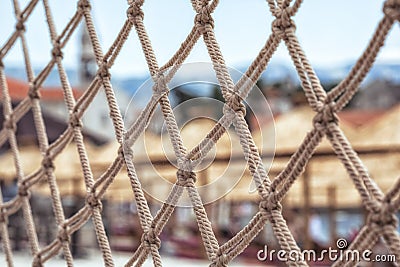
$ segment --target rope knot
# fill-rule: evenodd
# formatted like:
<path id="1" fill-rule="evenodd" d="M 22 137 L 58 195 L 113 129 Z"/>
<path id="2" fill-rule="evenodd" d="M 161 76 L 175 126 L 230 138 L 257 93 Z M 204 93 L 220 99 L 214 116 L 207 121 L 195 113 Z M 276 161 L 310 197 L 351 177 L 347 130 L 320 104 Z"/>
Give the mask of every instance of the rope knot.
<path id="1" fill-rule="evenodd" d="M 31 100 L 36 99 L 40 99 L 40 94 L 38 88 L 36 86 L 36 82 L 34 81 L 29 84 L 29 90 L 28 95 Z"/>
<path id="2" fill-rule="evenodd" d="M 5 119 L 3 123 L 3 127 L 6 129 L 11 130 L 13 132 L 15 132 L 17 128 L 16 121 L 15 123 L 14 119 L 12 115 L 5 115 Z"/>
<path id="3" fill-rule="evenodd" d="M 242 101 L 242 99 L 239 94 L 235 94 L 232 98 L 231 96 L 229 103 L 233 110 L 237 113 L 241 112 L 243 117 L 244 116 L 246 115 L 246 108 Z"/>
<path id="4" fill-rule="evenodd" d="M 384 4 L 383 10 L 384 14 L 393 20 L 399 20 L 400 22 L 400 1 L 398 0 L 387 0 Z"/>
<path id="5" fill-rule="evenodd" d="M 154 230 L 154 228 L 149 228 L 148 230 L 144 232 L 142 236 L 141 241 L 147 248 L 150 248 L 152 246 L 156 246 L 158 250 L 159 247 L 160 249 L 161 242 L 159 238 L 156 234 Z"/>
<path id="6" fill-rule="evenodd" d="M 142 7 L 142 3 L 136 2 L 138 1 L 133 1 L 130 5 L 127 11 L 127 15 L 128 19 L 132 22 L 134 22 L 136 18 L 140 18 L 142 21 L 144 17 L 144 13 L 141 8 Z"/>
<path id="7" fill-rule="evenodd" d="M 184 187 L 190 187 L 195 185 L 196 179 L 195 173 L 192 171 L 187 171 L 180 169 L 177 171 L 178 185 Z"/>
<path id="8" fill-rule="evenodd" d="M 43 168 L 47 169 L 46 170 L 50 169 L 54 169 L 55 167 L 52 159 L 50 155 L 49 154 L 45 154 L 47 155 L 43 158 L 42 163 Z"/>
<path id="9" fill-rule="evenodd" d="M 394 226 L 397 230 L 398 220 L 396 216 L 392 211 L 391 213 L 391 208 L 389 204 L 388 203 L 384 203 L 381 207 L 379 212 L 371 212 L 368 217 L 367 222 L 369 224 L 374 224 L 380 227 L 383 227 L 389 225 Z"/>
<path id="10" fill-rule="evenodd" d="M 24 22 L 21 17 L 17 22 L 15 26 L 16 30 L 20 32 L 24 32 L 26 29 L 24 23 Z"/>
<path id="11" fill-rule="evenodd" d="M 273 211 L 280 211 L 282 208 L 281 204 L 278 202 L 276 200 L 275 202 L 273 197 L 269 197 L 268 200 L 262 200 L 259 205 L 259 208 L 262 213 L 270 213 Z"/>
<path id="12" fill-rule="evenodd" d="M 99 69 L 97 71 L 96 75 L 98 75 L 102 80 L 111 78 L 111 73 L 110 75 L 109 69 L 106 62 L 104 62 L 104 63 L 100 65 Z"/>
<path id="13" fill-rule="evenodd" d="M 18 185 L 18 195 L 21 197 L 28 197 L 30 193 L 29 192 L 28 187 L 27 187 L 25 182 L 23 182 Z"/>
<path id="14" fill-rule="evenodd" d="M 215 267 L 220 266 L 224 266 L 222 267 L 228 266 L 229 260 L 228 256 L 224 253 L 219 251 L 218 252 L 213 262 L 210 266 Z"/>
<path id="15" fill-rule="evenodd" d="M 68 234 L 68 230 L 66 225 L 64 225 L 60 227 L 58 233 L 58 238 L 61 243 L 68 242 L 70 241 L 70 238 Z"/>
<path id="16" fill-rule="evenodd" d="M 200 12 L 196 14 L 195 19 L 195 24 L 198 30 L 203 34 L 206 32 L 207 32 L 207 27 L 209 26 L 212 28 L 214 28 L 214 21 L 211 15 L 209 7 L 206 5 L 204 6 L 203 6 Z"/>
<path id="17" fill-rule="evenodd" d="M 182 158 L 178 158 L 177 160 L 177 164 L 180 170 L 182 170 L 188 172 L 192 172 L 194 168 L 193 161 L 190 159 L 188 159 L 184 157 Z"/>
<path id="18" fill-rule="evenodd" d="M 38 254 L 35 255 L 33 260 L 32 267 L 43 267 L 41 256 L 42 255 L 38 253 Z"/>
<path id="19" fill-rule="evenodd" d="M 81 128 L 82 126 L 82 122 L 80 118 L 77 114 L 76 112 L 72 112 L 69 117 L 69 123 L 72 128 Z"/>
<path id="20" fill-rule="evenodd" d="M 90 11 L 91 9 L 91 4 L 86 0 L 82 0 L 78 2 L 78 9 L 82 14 L 85 11 Z"/>
<path id="21" fill-rule="evenodd" d="M 167 83 L 164 75 L 162 73 L 158 75 L 155 82 L 153 90 L 155 95 L 158 99 L 165 94 L 168 94 L 169 92 L 167 85 Z"/>
<path id="22" fill-rule="evenodd" d="M 94 192 L 91 192 L 90 194 L 89 192 L 86 198 L 86 203 L 89 207 L 92 210 L 97 209 L 102 210 L 102 204 L 100 200 L 96 197 Z"/>
<path id="23" fill-rule="evenodd" d="M 52 51 L 51 51 L 53 58 L 63 58 L 63 53 L 61 49 L 60 43 L 57 41 L 55 42 L 54 42 Z"/>
<path id="24" fill-rule="evenodd" d="M 313 123 L 317 128 L 322 126 L 324 129 L 328 124 L 332 123 L 337 124 L 338 122 L 338 117 L 335 111 L 335 107 L 334 102 L 325 105 L 320 108 L 318 112 L 313 119 Z"/>
<path id="25" fill-rule="evenodd" d="M 129 154 L 125 152 L 129 152 L 127 150 L 131 148 L 127 145 L 124 144 L 122 145 L 118 148 L 117 154 L 120 158 L 124 159 L 126 155 L 127 157 Z M 129 155 L 132 156 L 134 155 Z"/>
<path id="26" fill-rule="evenodd" d="M 124 137 L 124 139 L 121 146 L 120 147 L 118 151 L 118 155 L 122 158 L 124 159 L 129 158 L 127 159 L 133 160 L 134 154 L 133 150 L 132 148 L 134 144 L 133 140 L 128 138 Z"/>
<path id="27" fill-rule="evenodd" d="M 272 32 L 278 35 L 283 40 L 287 38 L 287 34 L 290 32 L 294 32 L 296 30 L 296 26 L 294 22 L 291 18 L 290 11 L 290 7 L 288 7 L 278 11 L 276 15 L 276 19 L 273 21 L 272 26 Z"/>
<path id="28" fill-rule="evenodd" d="M 230 103 L 225 103 L 223 107 L 223 112 L 226 116 L 228 121 L 234 121 L 236 114 L 232 107 L 228 104 Z"/>
<path id="29" fill-rule="evenodd" d="M 241 113 L 243 117 L 246 115 L 246 106 L 242 103 L 242 99 L 239 94 L 234 94 L 236 95 L 231 96 L 228 101 L 224 104 L 223 111 L 229 121 L 233 121 L 235 118 L 236 114 Z"/>

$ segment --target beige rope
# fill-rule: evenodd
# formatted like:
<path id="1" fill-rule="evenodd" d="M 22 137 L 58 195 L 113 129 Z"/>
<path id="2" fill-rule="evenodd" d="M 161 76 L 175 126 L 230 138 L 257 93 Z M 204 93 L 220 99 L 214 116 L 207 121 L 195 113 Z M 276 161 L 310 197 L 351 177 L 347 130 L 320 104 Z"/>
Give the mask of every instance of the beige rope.
<path id="1" fill-rule="evenodd" d="M 324 136 L 328 139 L 354 184 L 368 213 L 368 221 L 349 248 L 359 250 L 371 249 L 380 238 L 384 241 L 390 252 L 400 259 L 400 242 L 395 215 L 400 206 L 400 177 L 390 190 L 385 194 L 377 187 L 341 130 L 336 115 L 348 103 L 371 68 L 393 24 L 400 19 L 400 0 L 386 0 L 383 9 L 383 17 L 366 49 L 345 79 L 329 93 L 325 93 L 296 35 L 296 25 L 293 18 L 301 6 L 303 0 L 267 0 L 270 11 L 275 18 L 272 24 L 272 32 L 262 48 L 241 79 L 235 85 L 230 76 L 214 30 L 213 13 L 220 1 L 198 0 L 191 1 L 195 13 L 193 27 L 177 51 L 163 66 L 159 66 L 144 24 L 143 0 L 128 0 L 125 22 L 111 46 L 104 54 L 92 18 L 90 1 L 78 0 L 76 11 L 58 36 L 53 20 L 52 11 L 47 0 L 43 0 L 46 18 L 52 43 L 52 58 L 44 68 L 35 76 L 31 65 L 24 24 L 37 6 L 38 0 L 31 0 L 24 9 L 20 9 L 18 0 L 13 0 L 16 23 L 15 30 L 0 49 L 0 84 L 5 122 L 0 132 L 0 144 L 10 143 L 18 179 L 19 193 L 15 198 L 5 203 L 0 201 L 0 233 L 7 266 L 13 266 L 13 257 L 7 225 L 8 217 L 22 209 L 32 257 L 32 266 L 41 266 L 62 250 L 67 266 L 73 266 L 73 258 L 69 248 L 70 236 L 91 219 L 105 266 L 115 266 L 101 216 L 101 200 L 121 169 L 126 166 L 129 179 L 138 209 L 139 219 L 143 234 L 139 248 L 133 252 L 125 266 L 141 266 L 150 254 L 155 266 L 162 266 L 162 259 L 158 251 L 161 244 L 160 235 L 185 189 L 189 195 L 210 266 L 226 266 L 246 248 L 263 228 L 266 222 L 270 223 L 281 248 L 287 252 L 300 251 L 282 215 L 281 201 L 301 174 Z M 244 117 L 245 113 L 244 100 L 268 64 L 281 41 L 285 43 L 297 72 L 309 104 L 316 113 L 313 122 L 313 127 L 281 173 L 271 181 L 263 164 Z M 239 137 L 241 147 L 261 199 L 258 212 L 243 229 L 227 242 L 220 245 L 214 233 L 195 183 L 197 177 L 194 171 L 232 123 Z M 189 152 L 185 147 L 168 97 L 168 85 L 201 37 L 205 44 L 225 101 L 223 115 L 203 140 Z M 134 154 L 131 147 L 147 127 L 157 105 L 160 106 L 179 167 L 174 185 L 165 202 L 153 218 L 133 163 Z M 132 126 L 126 128 L 119 110 L 109 72 L 134 27 L 138 36 L 154 85 L 151 99 Z M 81 119 L 96 95 L 103 88 L 105 93 L 116 138 L 119 144 L 118 155 L 105 172 L 94 178 L 83 141 Z M 63 63 L 63 49 L 83 20 L 87 28 L 98 67 L 96 76 L 79 99 L 75 101 Z M 76 146 L 87 191 L 86 204 L 69 218 L 65 218 L 54 172 L 54 161 L 73 140 Z M 64 133 L 49 146 L 40 106 L 40 88 L 55 65 L 57 67 L 66 105 L 70 114 L 70 122 Z M 50 189 L 54 215 L 58 228 L 58 236 L 48 245 L 40 249 L 29 201 L 31 187 L 40 182 L 46 182 Z M 40 149 L 43 159 L 42 163 L 35 172 L 27 174 L 23 173 L 15 134 L 17 122 L 30 110 L 32 111 Z M 26 98 L 13 108 L 5 77 L 3 59 L 20 39 L 30 89 Z M 336 262 L 334 266 L 352 266 L 356 264 L 342 259 Z M 287 261 L 288 266 L 307 266 L 305 261 Z"/>

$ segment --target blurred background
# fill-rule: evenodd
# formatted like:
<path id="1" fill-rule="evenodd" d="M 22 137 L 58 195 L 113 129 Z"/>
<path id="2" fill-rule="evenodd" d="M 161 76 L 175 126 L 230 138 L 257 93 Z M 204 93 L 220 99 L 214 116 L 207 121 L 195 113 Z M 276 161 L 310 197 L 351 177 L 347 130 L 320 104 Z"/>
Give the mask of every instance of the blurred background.
<path id="1" fill-rule="evenodd" d="M 393 185 L 400 174 L 400 37 L 399 27 L 393 27 L 374 66 L 351 102 L 339 115 L 341 128 L 367 167 L 371 176 L 385 193 Z M 302 174 L 284 199 L 283 214 L 300 248 L 321 250 L 330 246 L 336 247 L 336 240 L 341 237 L 351 242 L 366 220 L 359 195 L 341 163 L 335 156 L 328 142 L 324 140 Z M 325 89 L 329 91 L 344 78 L 363 51 L 382 16 L 383 1 L 342 0 L 332 1 L 307 0 L 295 17 L 299 41 Z M 308 107 L 299 79 L 285 46 L 281 44 L 249 97 L 246 120 L 272 179 L 280 172 L 312 126 L 313 111 Z M 205 206 L 220 244 L 227 241 L 245 226 L 258 210 L 259 197 L 252 189 L 251 176 L 247 169 L 237 134 L 230 127 L 205 162 L 196 172 L 202 183 L 197 186 L 214 185 L 201 192 L 203 199 L 213 199 Z M 238 72 L 245 72 L 269 36 L 273 19 L 264 0 L 244 1 L 221 1 L 214 14 L 216 36 L 227 65 Z M 195 82 L 182 84 L 171 89 L 170 97 L 184 142 L 190 149 L 202 140 L 221 115 L 222 108 L 211 101 L 201 102 L 199 97 L 223 102 L 218 84 L 199 82 L 202 68 L 191 68 L 192 72 L 181 72 L 176 78 L 178 84 L 189 77 Z M 175 180 L 175 169 L 172 148 L 162 124 L 162 114 L 156 113 L 149 127 L 134 146 L 136 169 L 154 216 Z M 136 33 L 132 31 L 111 72 L 111 79 L 121 112 L 127 124 L 132 123 L 151 96 L 151 87 L 143 86 L 149 78 L 148 70 Z M 191 30 L 195 14 L 189 1 L 149 1 L 143 5 L 144 22 L 160 65 L 168 61 Z M 103 200 L 103 219 L 112 249 L 121 255 L 137 248 L 142 234 L 137 214 L 137 209 L 126 171 L 122 169 Z M 84 138 L 95 179 L 99 177 L 116 157 L 119 145 L 116 141 L 104 92 L 99 92 L 83 118 Z M 190 261 L 207 259 L 193 211 L 186 207 L 178 207 L 162 233 L 161 254 L 179 262 L 182 257 Z M 90 41 L 84 25 L 80 25 L 65 48 L 63 62 L 76 99 L 80 97 L 95 75 L 97 68 Z M 57 182 L 60 189 L 66 218 L 75 213 L 85 204 L 85 189 L 76 147 L 71 143 L 55 161 Z M 68 126 L 68 114 L 57 70 L 53 69 L 40 91 L 42 112 L 50 143 L 54 142 Z M 51 59 L 51 44 L 42 4 L 39 3 L 25 25 L 29 51 L 35 74 L 39 73 Z M 114 41 L 126 18 L 127 2 L 99 0 L 93 3 L 92 13 L 104 53 Z M 43 183 L 35 186 L 32 192 L 31 203 L 41 244 L 46 245 L 56 238 L 57 230 L 47 184 Z M 18 41 L 4 59 L 6 79 L 14 107 L 27 96 L 29 86 L 21 47 Z M 33 172 L 42 164 L 31 111 L 17 123 L 17 138 L 25 175 Z M 16 172 L 9 147 L 6 143 L 0 149 L 0 182 L 4 202 L 10 201 L 18 194 Z M 75 257 L 91 263 L 97 247 L 92 223 L 87 223 L 84 228 L 74 234 L 71 243 Z M 268 223 L 261 233 L 236 261 L 243 265 L 266 265 L 257 260 L 257 252 L 267 244 L 272 248 L 279 248 L 271 227 Z M 9 229 L 14 251 L 28 252 L 28 243 L 21 211 L 10 217 Z M 15 29 L 16 22 L 11 1 L 0 0 L 0 46 L 4 45 Z M 50 1 L 57 29 L 59 33 L 75 12 L 76 4 L 68 1 Z M 185 63 L 211 62 L 204 44 L 200 39 Z M 237 176 L 237 182 L 227 187 L 223 180 Z M 379 243 L 375 253 L 388 253 Z M 0 110 L 0 124 L 4 122 L 4 113 Z M 312 264 L 330 265 L 330 261 Z M 270 265 L 279 265 L 278 261 L 271 261 Z M 23 8 L 29 1 L 20 1 Z M 166 183 L 159 183 L 160 176 Z"/>

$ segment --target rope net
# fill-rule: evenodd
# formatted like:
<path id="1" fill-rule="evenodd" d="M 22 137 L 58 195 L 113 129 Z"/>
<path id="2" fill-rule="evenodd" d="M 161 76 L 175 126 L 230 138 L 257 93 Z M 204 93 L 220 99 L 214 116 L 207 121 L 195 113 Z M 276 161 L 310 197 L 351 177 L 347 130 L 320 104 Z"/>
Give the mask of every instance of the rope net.
<path id="1" fill-rule="evenodd" d="M 140 246 L 131 256 L 125 266 L 141 266 L 150 254 L 154 266 L 162 266 L 162 261 L 159 253 L 160 241 L 159 237 L 184 190 L 189 194 L 210 266 L 226 266 L 246 248 L 263 228 L 266 222 L 270 222 L 281 249 L 287 251 L 300 251 L 282 215 L 281 201 L 301 174 L 322 139 L 326 137 L 349 175 L 361 197 L 368 219 L 348 249 L 361 251 L 372 248 L 382 238 L 390 252 L 400 259 L 400 242 L 395 214 L 400 208 L 400 178 L 386 194 L 375 184 L 338 125 L 337 113 L 346 106 L 371 68 L 391 28 L 400 18 L 400 0 L 388 0 L 384 2 L 383 15 L 367 47 L 346 77 L 333 89 L 327 93 L 321 85 L 296 36 L 296 25 L 292 18 L 300 8 L 303 0 L 266 0 L 273 17 L 272 32 L 262 48 L 241 79 L 235 85 L 230 76 L 213 30 L 214 24 L 212 13 L 218 7 L 219 0 L 191 0 L 195 15 L 193 28 L 174 55 L 163 66 L 159 65 L 143 22 L 142 0 L 129 1 L 127 7 L 127 18 L 116 39 L 106 51 L 101 47 L 91 13 L 91 3 L 87 0 L 79 0 L 74 14 L 61 32 L 57 32 L 48 0 L 32 0 L 22 9 L 17 0 L 13 0 L 17 26 L 0 51 L 0 84 L 5 121 L 0 133 L 0 144 L 9 143 L 14 159 L 19 188 L 17 196 L 8 202 L 0 203 L 0 226 L 3 249 L 8 266 L 13 266 L 13 258 L 8 229 L 8 217 L 22 209 L 32 260 L 32 266 L 39 267 L 61 252 L 68 266 L 73 266 L 73 258 L 69 244 L 71 235 L 78 230 L 90 219 L 93 223 L 99 247 L 105 266 L 115 266 L 102 218 L 102 198 L 120 170 L 125 166 L 137 206 L 140 223 L 143 233 Z M 266 67 L 281 41 L 285 44 L 300 78 L 302 87 L 309 104 L 315 112 L 312 131 L 308 132 L 298 150 L 293 154 L 284 170 L 272 179 L 268 175 L 244 118 L 245 112 L 243 101 Z M 193 170 L 232 123 L 240 139 L 240 145 L 261 199 L 258 211 L 246 226 L 227 242 L 221 245 L 215 236 L 200 196 L 195 186 L 196 174 Z M 205 43 L 215 71 L 225 101 L 224 114 L 202 142 L 190 152 L 184 147 L 168 96 L 168 84 L 200 38 Z M 157 104 L 161 108 L 179 167 L 174 185 L 167 199 L 153 218 L 136 172 L 131 147 L 140 134 L 144 132 Z M 154 81 L 153 96 L 136 120 L 129 128 L 125 127 L 114 93 L 109 72 L 129 35 L 135 31 L 138 35 L 151 77 Z M 104 90 L 115 131 L 115 137 L 120 145 L 117 157 L 102 175 L 95 177 L 91 169 L 83 140 L 81 119 L 90 103 L 100 90 Z M 82 20 L 85 23 L 96 59 L 98 70 L 95 77 L 79 99 L 75 100 L 63 62 L 63 49 Z M 54 171 L 54 160 L 73 139 L 78 151 L 87 194 L 85 205 L 76 213 L 66 219 Z M 57 68 L 69 114 L 69 125 L 54 143 L 49 144 L 41 111 L 39 89 L 55 65 Z M 24 25 L 38 4 L 43 4 L 52 45 L 52 59 L 35 77 L 30 61 Z M 39 183 L 47 183 L 51 193 L 53 211 L 58 228 L 58 235 L 48 246 L 40 247 L 29 200 L 31 187 Z M 30 110 L 33 112 L 39 146 L 43 157 L 41 166 L 34 173 L 24 174 L 21 165 L 19 149 L 16 139 L 16 125 L 22 116 Z M 17 106 L 12 107 L 2 60 L 20 39 L 30 88 L 28 94 Z M 291 266 L 308 266 L 303 259 L 289 260 L 285 263 Z M 346 262 L 346 258 L 338 258 L 334 266 L 356 265 L 356 262 Z"/>

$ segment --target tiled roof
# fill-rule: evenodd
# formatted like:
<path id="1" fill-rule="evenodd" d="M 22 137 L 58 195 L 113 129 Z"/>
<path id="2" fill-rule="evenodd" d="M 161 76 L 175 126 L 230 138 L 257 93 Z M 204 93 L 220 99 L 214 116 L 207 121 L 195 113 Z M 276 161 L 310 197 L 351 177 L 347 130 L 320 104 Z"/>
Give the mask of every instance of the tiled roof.
<path id="1" fill-rule="evenodd" d="M 28 94 L 29 88 L 29 84 L 23 81 L 12 78 L 7 77 L 6 79 L 9 91 L 10 96 L 13 101 L 19 101 L 24 99 Z M 41 100 L 46 101 L 51 101 L 55 102 L 64 100 L 63 92 L 61 87 L 43 87 L 39 89 Z M 82 94 L 82 92 L 75 88 L 72 88 L 73 94 L 75 99 L 79 98 Z M 1 96 L 1 91 L 0 94 Z"/>
<path id="2" fill-rule="evenodd" d="M 339 113 L 338 114 L 339 117 L 341 121 L 345 121 L 348 124 L 354 127 L 362 126 L 368 124 L 377 119 L 381 116 L 388 111 L 382 110 L 362 110 L 355 109 L 351 110 L 346 110 Z"/>

